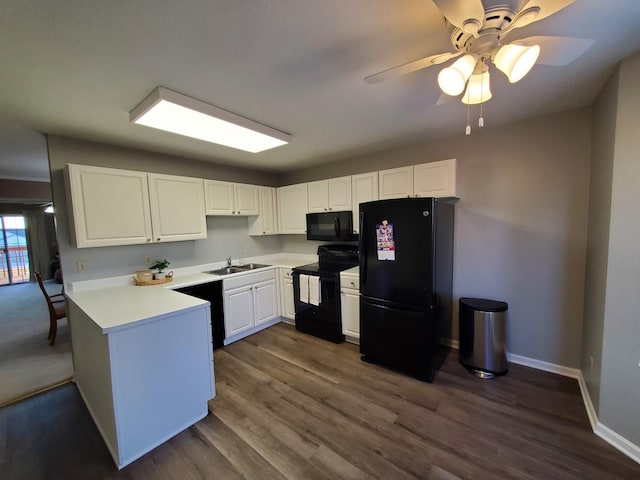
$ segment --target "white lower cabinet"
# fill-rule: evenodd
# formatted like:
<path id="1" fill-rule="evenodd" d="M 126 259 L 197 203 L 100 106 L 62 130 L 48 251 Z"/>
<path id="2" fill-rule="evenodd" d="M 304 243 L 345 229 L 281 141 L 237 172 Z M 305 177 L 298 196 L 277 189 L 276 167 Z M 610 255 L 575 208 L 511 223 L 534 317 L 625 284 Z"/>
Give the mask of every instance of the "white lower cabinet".
<path id="1" fill-rule="evenodd" d="M 358 274 L 342 272 L 340 276 L 341 308 L 342 332 L 345 335 L 345 339 L 353 343 L 359 343 L 360 333 L 360 305 L 359 278 Z"/>
<path id="2" fill-rule="evenodd" d="M 148 318 L 134 325 L 115 328 L 106 333 L 74 300 L 68 300 L 69 324 L 73 337 L 74 381 L 118 468 L 124 467 L 208 415 L 207 403 L 215 394 L 211 324 L 209 305 L 204 305 Z"/>
<path id="3" fill-rule="evenodd" d="M 281 271 L 281 316 L 291 321 L 286 323 L 294 323 L 295 319 L 294 290 L 293 283 L 292 270 L 284 268 Z"/>
<path id="4" fill-rule="evenodd" d="M 225 326 L 225 345 L 279 322 L 278 309 L 278 303 L 275 268 L 263 272 L 247 274 L 223 280 L 223 287 Z"/>

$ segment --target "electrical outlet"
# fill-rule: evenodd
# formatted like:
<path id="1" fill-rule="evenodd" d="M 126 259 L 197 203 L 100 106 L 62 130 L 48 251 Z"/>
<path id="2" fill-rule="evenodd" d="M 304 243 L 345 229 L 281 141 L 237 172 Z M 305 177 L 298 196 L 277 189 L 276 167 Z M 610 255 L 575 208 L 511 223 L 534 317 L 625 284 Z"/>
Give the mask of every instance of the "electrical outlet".
<path id="1" fill-rule="evenodd" d="M 589 358 L 590 363 L 589 367 L 591 372 L 593 371 L 594 363 L 594 357 L 591 355 Z"/>
<path id="2" fill-rule="evenodd" d="M 153 264 L 154 262 L 153 258 L 151 257 L 145 257 L 145 265 L 149 266 Z"/>
<path id="3" fill-rule="evenodd" d="M 79 260 L 78 262 L 77 260 L 77 271 L 79 272 L 83 272 L 86 270 L 87 266 L 87 262 L 83 260 Z"/>

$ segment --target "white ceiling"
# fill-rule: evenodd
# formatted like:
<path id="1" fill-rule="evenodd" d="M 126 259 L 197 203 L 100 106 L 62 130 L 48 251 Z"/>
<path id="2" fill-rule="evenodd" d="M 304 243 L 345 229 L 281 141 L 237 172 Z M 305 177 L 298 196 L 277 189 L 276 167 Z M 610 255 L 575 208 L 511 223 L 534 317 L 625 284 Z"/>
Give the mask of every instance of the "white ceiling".
<path id="1" fill-rule="evenodd" d="M 432 54 L 452 51 L 442 15 L 430 0 L 148 0 L 126 1 L 68 0 L 0 0 L 0 177 L 24 178 L 28 170 L 10 170 L 24 163 L 27 139 L 40 138 L 35 132 L 58 134 L 277 172 L 281 172 L 409 142 L 463 133 L 468 110 L 458 100 L 435 106 L 440 94 L 436 78 L 441 67 L 434 67 L 376 85 L 364 84 L 364 76 Z M 536 66 L 524 80 L 511 86 L 498 71 L 492 70 L 493 99 L 483 105 L 486 128 L 527 117 L 591 104 L 617 61 L 640 49 L 640 0 L 579 0 L 559 13 L 514 32 L 510 40 L 533 35 L 555 35 L 596 39 L 590 50 L 567 67 Z M 293 135 L 289 145 L 255 155 L 130 124 L 128 112 L 159 84 Z"/>

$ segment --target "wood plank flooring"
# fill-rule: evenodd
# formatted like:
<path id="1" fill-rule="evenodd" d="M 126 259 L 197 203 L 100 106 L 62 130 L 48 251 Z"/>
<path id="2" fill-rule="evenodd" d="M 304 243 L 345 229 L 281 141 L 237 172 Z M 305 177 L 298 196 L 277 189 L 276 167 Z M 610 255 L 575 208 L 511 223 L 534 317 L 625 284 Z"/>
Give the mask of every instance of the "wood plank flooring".
<path id="1" fill-rule="evenodd" d="M 337 345 L 298 332 L 289 325 L 279 324 L 215 352 L 217 397 L 209 403 L 210 416 L 118 472 L 74 385 L 65 386 L 0 410 L 0 479 L 94 478 L 169 479 L 432 479 L 640 479 L 640 466 L 591 433 L 576 381 L 512 364 L 508 375 L 492 380 L 480 380 L 467 373 L 459 364 L 454 350 L 431 385 L 360 360 L 357 346 L 344 343 Z"/>

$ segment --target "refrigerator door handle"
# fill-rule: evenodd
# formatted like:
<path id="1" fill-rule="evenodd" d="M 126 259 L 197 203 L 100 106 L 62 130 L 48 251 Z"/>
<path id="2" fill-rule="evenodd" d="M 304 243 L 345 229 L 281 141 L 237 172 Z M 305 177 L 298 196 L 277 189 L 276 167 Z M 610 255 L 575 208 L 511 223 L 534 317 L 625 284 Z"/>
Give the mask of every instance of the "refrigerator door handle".
<path id="1" fill-rule="evenodd" d="M 365 216 L 364 212 L 360 212 L 360 237 L 359 256 L 360 276 L 361 290 L 366 283 L 367 277 L 367 258 L 366 241 L 367 237 L 365 233 Z"/>

